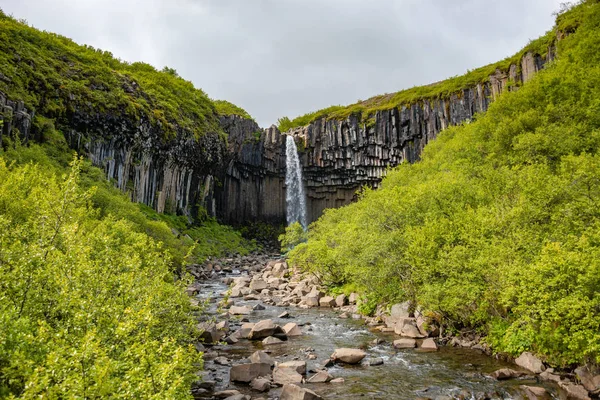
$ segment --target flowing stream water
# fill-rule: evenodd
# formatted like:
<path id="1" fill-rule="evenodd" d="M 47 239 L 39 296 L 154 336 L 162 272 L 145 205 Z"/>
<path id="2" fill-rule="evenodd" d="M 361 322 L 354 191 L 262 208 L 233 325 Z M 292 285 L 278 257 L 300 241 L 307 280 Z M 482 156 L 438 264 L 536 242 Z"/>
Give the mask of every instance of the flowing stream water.
<path id="1" fill-rule="evenodd" d="M 302 168 L 299 159 L 296 145 L 293 137 L 288 135 L 286 141 L 286 210 L 287 224 L 289 225 L 295 222 L 299 222 L 305 230 L 307 227 L 306 199 L 302 179 Z"/>
<path id="2" fill-rule="evenodd" d="M 365 348 L 369 358 L 382 358 L 385 364 L 378 366 L 350 365 L 337 365 L 327 370 L 332 376 L 345 378 L 345 382 L 340 384 L 326 383 L 305 385 L 326 399 L 434 399 L 438 400 L 457 399 L 523 399 L 519 385 L 544 386 L 554 397 L 556 392 L 552 386 L 538 381 L 533 377 L 504 381 L 497 381 L 489 377 L 489 373 L 501 368 L 519 368 L 514 365 L 499 361 L 476 350 L 442 347 L 436 352 L 423 353 L 416 350 L 396 350 L 390 343 L 398 337 L 369 329 L 362 320 L 340 319 L 334 310 L 323 308 L 303 309 L 265 305 L 265 310 L 257 310 L 247 317 L 251 323 L 270 318 L 280 326 L 292 321 L 302 326 L 303 335 L 291 338 L 281 344 L 264 346 L 261 341 L 242 340 L 232 345 L 215 345 L 205 355 L 205 367 L 210 374 L 209 379 L 217 379 L 217 390 L 236 389 L 255 398 L 278 398 L 281 388 L 272 389 L 268 394 L 253 391 L 245 384 L 229 384 L 229 366 L 216 365 L 213 361 L 217 356 L 224 356 L 234 364 L 242 363 L 256 350 L 266 350 L 279 362 L 296 359 L 305 360 L 309 371 L 317 368 L 325 362 L 337 347 Z M 217 280 L 204 282 L 199 297 L 208 299 L 218 299 L 227 286 Z M 255 305 L 261 301 L 236 299 L 236 305 Z M 288 311 L 292 319 L 283 319 L 278 317 L 283 311 Z M 317 355 L 317 360 L 308 360 L 306 356 L 308 351 Z M 376 338 L 383 339 L 384 343 L 374 344 Z M 213 300 L 212 313 L 217 309 Z M 232 325 L 241 325 L 241 321 Z"/>

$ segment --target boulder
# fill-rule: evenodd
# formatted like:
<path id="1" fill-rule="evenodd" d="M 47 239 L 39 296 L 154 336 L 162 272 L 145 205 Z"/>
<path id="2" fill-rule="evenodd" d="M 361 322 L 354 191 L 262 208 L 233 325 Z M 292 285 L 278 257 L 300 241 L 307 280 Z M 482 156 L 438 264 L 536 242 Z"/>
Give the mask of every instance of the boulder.
<path id="1" fill-rule="evenodd" d="M 290 314 L 288 313 L 290 312 L 285 311 L 279 315 L 278 318 L 284 319 L 291 318 Z"/>
<path id="2" fill-rule="evenodd" d="M 520 387 L 523 391 L 527 399 L 532 400 L 549 400 L 553 398 L 545 389 L 541 387 L 533 386 L 521 385 Z"/>
<path id="3" fill-rule="evenodd" d="M 302 383 L 302 376 L 292 368 L 282 368 L 276 367 L 273 371 L 273 382 L 280 385 L 283 385 L 291 383 Z"/>
<path id="4" fill-rule="evenodd" d="M 409 310 L 410 306 L 410 302 L 407 301 L 407 302 L 395 304 L 391 307 L 390 311 L 390 315 L 391 317 L 402 318 L 407 318 L 411 317 Z"/>
<path id="5" fill-rule="evenodd" d="M 262 304 L 258 303 L 256 304 L 252 307 L 253 310 L 258 311 L 265 310 L 265 308 Z"/>
<path id="6" fill-rule="evenodd" d="M 259 340 L 271 336 L 275 333 L 276 329 L 276 325 L 274 324 L 272 320 L 268 319 L 269 320 L 264 320 L 260 321 L 254 325 L 248 336 L 249 339 L 254 340 Z"/>
<path id="7" fill-rule="evenodd" d="M 401 326 L 401 322 L 400 322 L 396 325 L 395 332 L 400 335 L 404 337 L 413 338 L 425 338 L 426 336 L 421 333 L 418 328 L 410 323 L 408 323 L 404 320 Z"/>
<path id="8" fill-rule="evenodd" d="M 593 392 L 600 388 L 600 375 L 594 376 L 585 365 L 580 367 L 576 368 L 574 372 L 579 380 L 586 390 Z"/>
<path id="9" fill-rule="evenodd" d="M 263 345 L 269 345 L 280 344 L 284 342 L 282 340 L 278 338 L 273 336 L 270 336 L 262 340 Z"/>
<path id="10" fill-rule="evenodd" d="M 322 307 L 334 307 L 336 303 L 335 299 L 333 297 L 329 296 L 326 296 L 319 299 L 319 305 Z"/>
<path id="11" fill-rule="evenodd" d="M 421 350 L 434 351 L 438 350 L 438 347 L 433 338 L 428 338 L 422 341 L 420 348 Z"/>
<path id="12" fill-rule="evenodd" d="M 266 363 L 251 363 L 249 364 L 241 364 L 232 366 L 230 370 L 230 382 L 242 382 L 247 383 L 251 382 L 254 378 L 268 376 L 271 374 L 271 365 Z"/>
<path id="13" fill-rule="evenodd" d="M 250 383 L 250 387 L 255 390 L 261 392 L 265 392 L 271 389 L 271 384 L 269 380 L 264 378 L 254 378 Z"/>
<path id="14" fill-rule="evenodd" d="M 356 304 L 358 300 L 359 295 L 355 293 L 351 293 L 348 298 L 348 303 L 351 304 Z"/>
<path id="15" fill-rule="evenodd" d="M 542 373 L 545 369 L 545 368 L 541 360 L 533 355 L 532 353 L 528 352 L 523 352 L 514 362 L 521 367 L 526 369 L 536 374 Z"/>
<path id="16" fill-rule="evenodd" d="M 497 380 L 505 380 L 519 378 L 519 377 L 527 375 L 528 374 L 522 371 L 518 371 L 511 369 L 507 368 L 503 368 L 498 370 L 497 370 L 490 374 L 491 377 Z"/>
<path id="17" fill-rule="evenodd" d="M 302 332 L 299 326 L 295 323 L 290 322 L 283 326 L 283 330 L 285 334 L 289 337 L 302 335 Z"/>
<path id="18" fill-rule="evenodd" d="M 219 330 L 214 323 L 210 322 L 202 322 L 197 325 L 198 330 L 201 331 L 200 338 L 204 343 L 214 343 L 220 341 L 223 337 L 225 335 L 223 331 Z"/>
<path id="19" fill-rule="evenodd" d="M 258 350 L 260 351 L 255 351 L 249 358 L 252 363 L 264 363 L 268 364 L 272 366 L 274 365 L 274 361 L 273 358 L 263 351 Z"/>
<path id="20" fill-rule="evenodd" d="M 329 382 L 336 384 L 340 384 L 345 382 L 345 379 L 341 377 L 333 379 Z"/>
<path id="21" fill-rule="evenodd" d="M 281 278 L 284 277 L 287 267 L 286 263 L 283 262 L 279 262 L 274 265 L 272 271 L 272 276 Z"/>
<path id="22" fill-rule="evenodd" d="M 566 393 L 566 398 L 570 400 L 590 400 L 589 393 L 582 385 L 578 385 L 571 382 L 566 382 L 562 381 L 558 383 L 560 388 Z M 563 398 L 563 396 L 560 397 Z"/>
<path id="23" fill-rule="evenodd" d="M 345 348 L 341 348 L 335 350 L 333 354 L 331 355 L 331 359 L 335 362 L 340 362 L 350 364 L 357 364 L 367 355 L 364 351 L 359 349 Z"/>
<path id="24" fill-rule="evenodd" d="M 244 323 L 238 331 L 234 334 L 237 338 L 242 339 L 247 339 L 249 335 L 255 324 L 253 323 Z"/>
<path id="25" fill-rule="evenodd" d="M 264 280 L 259 278 L 260 279 L 255 279 L 251 281 L 249 287 L 251 290 L 258 291 L 260 292 L 261 290 L 266 289 L 268 288 L 268 284 Z"/>
<path id="26" fill-rule="evenodd" d="M 220 399 L 224 399 L 240 394 L 240 392 L 236 390 L 224 390 L 222 391 L 216 392 L 212 395 L 215 397 Z"/>
<path id="27" fill-rule="evenodd" d="M 324 370 L 319 370 L 306 381 L 309 383 L 325 383 L 330 381 L 334 378 L 326 371 Z"/>
<path id="28" fill-rule="evenodd" d="M 540 374 L 540 378 L 544 380 L 549 381 L 555 382 L 557 383 L 561 381 L 561 377 L 557 374 L 553 374 L 553 369 L 546 369 L 545 371 Z"/>
<path id="29" fill-rule="evenodd" d="M 300 387 L 294 384 L 285 384 L 282 391 L 280 396 L 280 400 L 323 400 L 323 398 L 312 391 L 308 389 Z"/>
<path id="30" fill-rule="evenodd" d="M 367 361 L 367 365 L 370 366 L 379 366 L 384 364 L 384 362 L 382 358 L 372 358 Z"/>
<path id="31" fill-rule="evenodd" d="M 407 338 L 404 338 L 396 340 L 393 342 L 393 346 L 398 349 L 415 348 L 416 346 L 416 340 L 414 339 Z"/>
<path id="32" fill-rule="evenodd" d="M 278 364 L 278 368 L 290 368 L 294 370 L 298 373 L 304 375 L 306 372 L 306 362 L 304 361 L 288 361 Z"/>
<path id="33" fill-rule="evenodd" d="M 251 314 L 252 310 L 249 306 L 234 306 L 230 307 L 228 312 L 232 315 L 247 315 Z"/>
<path id="34" fill-rule="evenodd" d="M 315 307 L 319 306 L 320 294 L 316 292 L 312 292 L 304 296 L 303 300 L 306 305 L 310 307 Z"/>
<path id="35" fill-rule="evenodd" d="M 342 307 L 348 304 L 348 300 L 345 294 L 339 294 L 335 299 L 335 303 L 337 307 Z"/>

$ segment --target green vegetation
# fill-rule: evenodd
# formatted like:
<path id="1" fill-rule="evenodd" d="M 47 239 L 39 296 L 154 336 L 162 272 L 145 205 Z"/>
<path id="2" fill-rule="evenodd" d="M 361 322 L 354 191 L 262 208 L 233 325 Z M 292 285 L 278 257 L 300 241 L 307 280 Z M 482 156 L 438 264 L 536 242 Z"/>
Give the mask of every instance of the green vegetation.
<path id="1" fill-rule="evenodd" d="M 557 43 L 559 58 L 517 91 L 504 94 L 472 123 L 448 129 L 426 148 L 421 162 L 413 165 L 402 165 L 390 172 L 379 190 L 364 189 L 358 202 L 340 209 L 329 210 L 309 228 L 308 242 L 297 245 L 290 253 L 290 262 L 318 275 L 330 288 L 354 284 L 365 300 L 364 312 L 373 310 L 375 304 L 412 300 L 428 316 L 438 321 L 451 331 L 465 328 L 483 333 L 495 351 L 516 355 L 525 350 L 533 351 L 550 363 L 560 366 L 589 362 L 600 363 L 600 116 L 600 2 L 588 0 L 558 17 L 559 28 L 568 25 L 570 34 Z"/>
<path id="2" fill-rule="evenodd" d="M 378 111 L 407 106 L 421 101 L 442 98 L 448 98 L 454 94 L 458 94 L 461 90 L 475 87 L 477 84 L 485 82 L 498 70 L 507 72 L 512 64 L 515 64 L 520 72 L 522 57 L 529 52 L 545 57 L 551 47 L 556 41 L 557 32 L 566 33 L 572 32 L 581 21 L 581 12 L 563 12 L 557 19 L 556 27 L 539 38 L 531 41 L 520 51 L 514 55 L 498 62 L 472 70 L 461 76 L 455 76 L 439 82 L 424 86 L 419 86 L 393 93 L 380 95 L 346 106 L 337 105 L 303 115 L 292 119 L 285 117 L 278 119 L 278 128 L 282 133 L 294 128 L 305 126 L 319 119 L 344 119 L 352 115 L 356 115 L 368 125 L 374 123 L 373 115 Z"/>
<path id="3" fill-rule="evenodd" d="M 10 98 L 23 100 L 27 108 L 32 109 L 48 118 L 55 119 L 58 127 L 64 127 L 68 116 L 75 111 L 88 111 L 92 114 L 99 113 L 113 113 L 129 116 L 132 120 L 147 119 L 153 124 L 161 128 L 167 139 L 174 136 L 178 130 L 184 130 L 200 138 L 207 132 L 216 132 L 224 134 L 218 120 L 218 114 L 235 114 L 250 118 L 245 111 L 231 103 L 219 101 L 213 103 L 202 90 L 194 88 L 192 83 L 181 78 L 174 69 L 166 67 L 160 72 L 147 63 L 137 62 L 130 64 L 114 58 L 112 54 L 86 45 L 82 46 L 65 37 L 52 33 L 39 31 L 6 15 L 0 10 L 0 69 L 0 91 L 7 93 Z"/>
<path id="4" fill-rule="evenodd" d="M 219 115 L 237 115 L 247 119 L 252 119 L 252 117 L 243 109 L 227 101 L 223 100 L 214 100 L 213 102 L 215 106 L 216 110 Z"/>
<path id="5" fill-rule="evenodd" d="M 278 239 L 281 244 L 281 253 L 287 253 L 299 244 L 305 242 L 307 239 L 307 234 L 306 232 L 300 223 L 296 221 L 285 228 L 285 232 L 279 235 Z"/>

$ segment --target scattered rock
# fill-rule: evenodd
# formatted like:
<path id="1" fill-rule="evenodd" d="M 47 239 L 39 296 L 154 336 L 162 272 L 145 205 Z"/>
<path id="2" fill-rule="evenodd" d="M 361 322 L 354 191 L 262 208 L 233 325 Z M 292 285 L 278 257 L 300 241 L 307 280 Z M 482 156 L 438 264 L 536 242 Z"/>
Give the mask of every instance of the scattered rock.
<path id="1" fill-rule="evenodd" d="M 291 318 L 290 314 L 286 311 L 285 311 L 279 315 L 278 318 L 284 319 L 289 318 Z"/>
<path id="2" fill-rule="evenodd" d="M 335 299 L 335 305 L 338 307 L 342 307 L 348 304 L 348 300 L 345 294 L 339 294 Z"/>
<path id="3" fill-rule="evenodd" d="M 518 371 L 511 369 L 507 368 L 503 368 L 498 370 L 497 370 L 490 374 L 491 377 L 497 380 L 505 380 L 518 378 L 526 375 L 528 374 L 522 371 Z"/>
<path id="4" fill-rule="evenodd" d="M 345 348 L 341 348 L 335 350 L 333 354 L 331 355 L 331 359 L 336 362 L 340 362 L 350 364 L 356 364 L 360 362 L 366 355 L 364 351 L 359 349 Z"/>
<path id="5" fill-rule="evenodd" d="M 339 378 L 332 379 L 330 382 L 336 384 L 340 384 L 345 382 L 344 378 L 339 377 Z"/>
<path id="6" fill-rule="evenodd" d="M 308 389 L 300 387 L 294 384 L 285 384 L 282 391 L 280 396 L 280 400 L 323 400 L 323 398 L 312 391 Z"/>
<path id="7" fill-rule="evenodd" d="M 326 297 L 322 297 L 319 301 L 319 305 L 322 307 L 333 307 L 336 305 L 336 301 L 333 297 L 329 296 L 324 296 Z"/>
<path id="8" fill-rule="evenodd" d="M 523 389 L 525 395 L 527 399 L 532 400 L 549 400 L 552 398 L 550 394 L 545 389 L 541 387 L 521 385 L 520 388 Z"/>
<path id="9" fill-rule="evenodd" d="M 251 290 L 258 291 L 260 291 L 268 288 L 268 284 L 262 279 L 255 279 L 251 281 L 249 286 Z"/>
<path id="10" fill-rule="evenodd" d="M 398 349 L 413 348 L 417 347 L 416 346 L 416 339 L 403 338 L 401 339 L 396 340 L 393 342 L 393 346 Z"/>
<path id="11" fill-rule="evenodd" d="M 271 389 L 271 385 L 270 381 L 264 378 L 254 378 L 250 383 L 250 387 L 255 390 L 261 392 L 265 392 Z"/>
<path id="12" fill-rule="evenodd" d="M 263 320 L 255 324 L 252 329 L 248 335 L 248 338 L 252 340 L 259 340 L 271 336 L 275 333 L 276 329 L 276 325 L 274 324 L 272 320 L 268 319 L 269 320 Z"/>
<path id="13" fill-rule="evenodd" d="M 267 376 L 271 374 L 271 365 L 266 363 L 252 363 L 248 364 L 241 364 L 232 366 L 230 370 L 230 382 L 242 382 L 247 383 L 251 382 L 255 378 L 263 376 Z"/>
<path id="14" fill-rule="evenodd" d="M 324 370 L 319 370 L 306 381 L 309 383 L 325 383 L 330 381 L 334 378 L 326 371 Z"/>
<path id="15" fill-rule="evenodd" d="M 400 322 L 396 325 L 395 332 L 398 334 L 404 337 L 413 338 L 417 339 L 418 338 L 425 338 L 426 336 L 421 333 L 417 327 L 409 323 L 405 323 L 400 327 L 401 322 Z"/>
<path id="16" fill-rule="evenodd" d="M 558 383 L 560 387 L 566 394 L 566 398 L 570 400 L 590 400 L 589 393 L 582 385 L 578 385 L 571 382 L 566 382 L 562 381 Z"/>
<path id="17" fill-rule="evenodd" d="M 265 310 L 265 308 L 262 304 L 258 303 L 255 305 L 254 305 L 252 309 L 256 311 L 259 310 Z"/>
<path id="18" fill-rule="evenodd" d="M 302 335 L 302 332 L 300 328 L 296 323 L 291 323 L 291 322 L 283 326 L 283 330 L 285 334 L 289 337 Z"/>
<path id="19" fill-rule="evenodd" d="M 298 373 L 302 375 L 306 373 L 306 362 L 304 361 L 288 361 L 278 364 L 278 368 L 290 368 L 294 370 Z"/>
<path id="20" fill-rule="evenodd" d="M 273 371 L 273 382 L 280 385 L 283 385 L 291 383 L 302 383 L 302 376 L 292 368 L 284 368 L 276 367 Z"/>
<path id="21" fill-rule="evenodd" d="M 545 369 L 545 368 L 541 360 L 533 355 L 532 353 L 528 352 L 523 352 L 514 362 L 521 367 L 526 369 L 536 374 L 542 373 Z"/>
<path id="22" fill-rule="evenodd" d="M 586 390 L 593 392 L 600 388 L 600 375 L 594 376 L 589 370 L 586 366 L 581 366 L 576 368 L 574 372 L 579 380 Z"/>
<path id="23" fill-rule="evenodd" d="M 220 356 L 214 359 L 215 364 L 225 366 L 230 365 L 230 362 L 226 357 Z"/>
<path id="24" fill-rule="evenodd" d="M 228 312 L 232 315 L 247 315 L 251 314 L 252 310 L 249 306 L 233 306 L 229 308 Z"/>
<path id="25" fill-rule="evenodd" d="M 273 367 L 274 363 L 274 362 L 273 358 L 263 351 L 258 350 L 253 353 L 249 358 L 252 363 L 264 363 L 268 364 Z"/>
<path id="26" fill-rule="evenodd" d="M 351 293 L 349 296 L 348 300 L 349 304 L 356 304 L 358 300 L 358 294 L 354 293 Z"/>
<path id="27" fill-rule="evenodd" d="M 214 397 L 224 399 L 240 394 L 240 392 L 236 390 L 222 390 L 224 391 L 215 392 L 213 395 Z"/>
<path id="28" fill-rule="evenodd" d="M 278 338 L 273 336 L 269 336 L 262 341 L 263 345 L 269 345 L 280 344 L 284 342 L 282 340 Z"/>
<path id="29" fill-rule="evenodd" d="M 422 341 L 420 348 L 421 350 L 425 350 L 434 351 L 438 350 L 438 347 L 433 338 L 428 338 Z"/>

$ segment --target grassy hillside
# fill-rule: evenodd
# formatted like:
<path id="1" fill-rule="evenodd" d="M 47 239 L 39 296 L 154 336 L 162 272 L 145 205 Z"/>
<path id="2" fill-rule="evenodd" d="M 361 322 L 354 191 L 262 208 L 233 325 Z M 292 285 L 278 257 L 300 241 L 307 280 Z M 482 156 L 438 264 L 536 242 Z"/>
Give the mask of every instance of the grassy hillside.
<path id="1" fill-rule="evenodd" d="M 177 129 L 183 129 L 199 137 L 209 131 L 223 133 L 218 121 L 219 114 L 234 114 L 250 117 L 244 110 L 230 103 L 222 101 L 213 102 L 201 89 L 195 88 L 192 83 L 181 78 L 174 69 L 166 67 L 159 71 L 149 64 L 140 62 L 128 63 L 117 59 L 109 52 L 84 45 L 80 45 L 61 35 L 40 31 L 4 14 L 0 9 L 0 90 L 8 94 L 10 98 L 23 100 L 27 107 L 48 118 L 56 119 L 58 127 L 73 109 L 88 110 L 95 113 L 117 113 L 130 116 L 137 121 L 142 116 L 163 129 L 167 138 L 175 134 Z"/>
<path id="2" fill-rule="evenodd" d="M 378 110 L 387 110 L 398 107 L 406 106 L 427 99 L 447 98 L 460 90 L 474 87 L 478 84 L 489 80 L 489 76 L 495 73 L 497 69 L 507 72 L 512 64 L 517 65 L 519 73 L 521 66 L 520 62 L 522 57 L 529 52 L 546 57 L 550 47 L 555 44 L 557 37 L 557 32 L 571 33 L 579 23 L 581 17 L 579 13 L 568 12 L 558 16 L 555 28 L 539 38 L 530 42 L 519 52 L 498 62 L 474 69 L 461 76 L 455 76 L 439 82 L 424 86 L 415 87 L 397 92 L 380 95 L 346 106 L 336 105 L 320 110 L 312 112 L 293 118 L 283 117 L 278 120 L 278 127 L 281 133 L 297 127 L 305 126 L 318 119 L 324 118 L 329 119 L 343 119 L 351 115 L 359 115 L 364 121 Z M 520 84 L 512 81 L 512 85 Z"/>
<path id="3" fill-rule="evenodd" d="M 426 148 L 421 162 L 413 165 L 402 165 L 390 172 L 379 190 L 364 190 L 358 202 L 340 209 L 330 210 L 309 228 L 307 241 L 290 252 L 291 262 L 317 274 L 332 288 L 348 285 L 361 291 L 363 298 L 361 310 L 372 313 L 376 304 L 410 300 L 433 322 L 444 325 L 450 331 L 466 328 L 484 334 L 495 351 L 516 355 L 525 350 L 533 351 L 554 365 L 567 366 L 575 363 L 600 362 L 600 148 L 600 3 L 589 0 L 558 17 L 559 27 L 569 21 L 577 21 L 578 29 L 557 43 L 559 58 L 517 91 L 504 94 L 472 123 L 446 130 Z"/>

